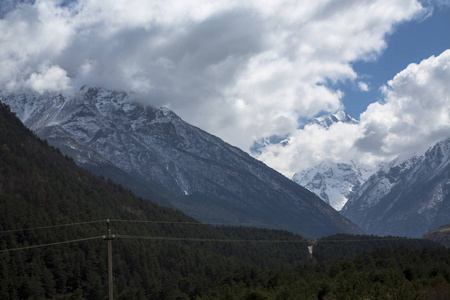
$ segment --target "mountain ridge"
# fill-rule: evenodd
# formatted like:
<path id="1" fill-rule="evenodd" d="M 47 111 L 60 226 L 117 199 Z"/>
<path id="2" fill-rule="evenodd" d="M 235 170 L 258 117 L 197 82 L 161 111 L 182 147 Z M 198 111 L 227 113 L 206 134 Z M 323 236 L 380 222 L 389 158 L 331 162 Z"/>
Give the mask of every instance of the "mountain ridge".
<path id="1" fill-rule="evenodd" d="M 361 232 L 354 225 L 320 200 L 313 194 L 234 146 L 226 144 L 222 140 L 186 123 L 174 113 L 166 108 L 158 109 L 133 102 L 131 96 L 123 92 L 111 91 L 101 88 L 83 87 L 74 96 L 52 95 L 2 95 L 2 101 L 6 102 L 23 119 L 25 124 L 44 139 L 50 137 L 49 142 L 64 151 L 69 149 L 76 150 L 85 157 L 73 157 L 80 165 L 88 160 L 88 150 L 81 151 L 84 146 L 100 155 L 95 162 L 104 167 L 106 163 L 101 161 L 101 157 L 145 185 L 155 186 L 174 195 L 168 205 L 176 208 L 201 221 L 215 223 L 229 222 L 244 225 L 261 224 L 275 228 L 289 230 L 307 236 L 322 236 L 338 232 L 353 233 Z M 71 135 L 45 136 L 49 133 L 60 133 L 65 131 Z M 69 144 L 68 140 L 79 141 L 79 145 Z M 101 171 L 92 164 L 98 175 Z"/>
<path id="2" fill-rule="evenodd" d="M 447 223 L 450 218 L 450 138 L 437 143 L 426 151 L 424 155 L 411 157 L 405 160 L 395 159 L 381 169 L 367 180 L 356 193 L 352 194 L 341 212 L 360 226 L 368 233 L 382 235 L 399 235 L 413 237 L 419 237 L 428 231 Z"/>

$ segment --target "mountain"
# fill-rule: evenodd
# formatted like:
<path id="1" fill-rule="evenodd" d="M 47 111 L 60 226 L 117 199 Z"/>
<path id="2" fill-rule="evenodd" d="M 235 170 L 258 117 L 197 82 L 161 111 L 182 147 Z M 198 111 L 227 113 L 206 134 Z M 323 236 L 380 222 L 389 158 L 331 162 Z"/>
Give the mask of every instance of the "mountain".
<path id="1" fill-rule="evenodd" d="M 176 210 L 159 206 L 150 201 L 139 198 L 130 192 L 106 179 L 95 176 L 78 166 L 69 158 L 39 139 L 14 116 L 4 104 L 0 105 L 0 299 L 103 299 L 108 293 L 107 245 L 102 236 L 106 231 L 106 219 L 110 219 L 110 228 L 115 236 L 112 249 L 115 299 L 195 299 L 235 280 L 249 286 L 251 275 L 257 270 L 272 270 L 310 260 L 306 240 L 290 232 L 263 229 L 204 225 Z"/>
<path id="2" fill-rule="evenodd" d="M 170 194 L 165 204 L 178 209 L 203 222 L 218 223 L 232 223 L 238 225 L 254 225 L 287 230 L 307 236 L 315 237 L 338 233 L 358 233 L 359 229 L 312 193 L 296 184 L 239 149 L 183 121 L 173 112 L 165 108 L 155 108 L 138 104 L 132 96 L 124 92 L 112 91 L 100 88 L 84 87 L 72 95 L 50 94 L 2 94 L 0 100 L 8 104 L 27 127 L 67 155 L 71 155 L 77 163 L 83 166 L 89 165 L 91 171 L 122 183 L 126 187 L 134 190 L 137 185 L 140 189 L 139 194 L 146 197 L 144 187 L 157 188 L 160 193 Z"/>
<path id="3" fill-rule="evenodd" d="M 322 162 L 314 167 L 295 174 L 292 179 L 293 181 L 306 188 L 320 197 L 324 201 L 337 210 L 341 210 L 347 201 L 351 192 L 358 189 L 367 179 L 373 172 L 368 169 L 364 169 L 355 163 L 350 164 L 340 163 L 335 163 L 327 160 Z"/>
<path id="4" fill-rule="evenodd" d="M 396 159 L 386 165 L 373 175 L 353 194 L 349 198 L 341 213 L 360 226 L 366 233 L 380 235 L 396 235 L 414 237 L 419 237 L 430 230 L 435 229 L 442 225 L 447 224 L 450 218 L 450 139 L 438 143 L 421 156 L 415 156 L 406 160 Z"/>

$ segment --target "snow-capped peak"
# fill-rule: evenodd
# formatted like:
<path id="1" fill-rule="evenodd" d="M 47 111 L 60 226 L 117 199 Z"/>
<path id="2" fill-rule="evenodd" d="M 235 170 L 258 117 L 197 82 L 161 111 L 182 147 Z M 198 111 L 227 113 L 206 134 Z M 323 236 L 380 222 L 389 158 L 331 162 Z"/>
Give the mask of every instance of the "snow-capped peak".
<path id="1" fill-rule="evenodd" d="M 361 185 L 373 172 L 371 169 L 363 168 L 352 162 L 350 164 L 342 163 L 335 163 L 326 159 L 314 167 L 294 174 L 292 180 L 305 187 L 314 193 L 337 210 L 341 210 L 347 201 L 349 195 L 353 190 Z"/>
<path id="2" fill-rule="evenodd" d="M 337 113 L 333 114 L 329 114 L 325 115 L 315 118 L 308 123 L 311 124 L 316 124 L 321 126 L 325 128 L 329 128 L 332 124 L 337 123 L 343 123 L 356 124 L 359 122 L 358 121 L 343 111 L 338 111 Z"/>

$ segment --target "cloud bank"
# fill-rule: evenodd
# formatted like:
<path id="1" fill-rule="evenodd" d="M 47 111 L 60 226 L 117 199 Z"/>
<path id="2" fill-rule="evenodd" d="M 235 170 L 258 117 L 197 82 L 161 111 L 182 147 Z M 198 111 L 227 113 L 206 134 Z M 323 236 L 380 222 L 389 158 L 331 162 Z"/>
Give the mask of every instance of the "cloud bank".
<path id="1" fill-rule="evenodd" d="M 430 9 L 425 8 L 416 0 L 347 0 L 337 1 L 327 0 L 307 1 L 285 0 L 259 1 L 211 0 L 165 1 L 129 0 L 101 1 L 96 0 L 58 1 L 53 0 L 19 1 L 7 0 L 0 3 L 0 89 L 14 91 L 28 88 L 40 93 L 51 91 L 70 92 L 85 84 L 134 92 L 138 100 L 156 106 L 168 106 L 187 121 L 245 150 L 259 137 L 290 133 L 291 143 L 283 148 L 267 148 L 260 158 L 286 175 L 326 158 L 337 160 L 359 159 L 371 162 L 420 145 L 419 139 L 432 140 L 444 133 L 449 111 L 439 113 L 438 123 L 432 115 L 416 115 L 421 105 L 437 108 L 441 104 L 433 101 L 447 91 L 445 87 L 435 88 L 447 71 L 435 65 L 438 60 L 446 61 L 447 53 L 400 72 L 385 88 L 385 103 L 372 104 L 361 117 L 361 125 L 335 125 L 327 131 L 312 125 L 299 132 L 299 121 L 327 112 L 332 113 L 344 108 L 341 100 L 344 94 L 330 84 L 354 80 L 362 91 L 372 88 L 359 79 L 352 67 L 352 62 L 375 60 L 386 47 L 386 37 L 393 32 L 397 24 L 429 15 Z"/>

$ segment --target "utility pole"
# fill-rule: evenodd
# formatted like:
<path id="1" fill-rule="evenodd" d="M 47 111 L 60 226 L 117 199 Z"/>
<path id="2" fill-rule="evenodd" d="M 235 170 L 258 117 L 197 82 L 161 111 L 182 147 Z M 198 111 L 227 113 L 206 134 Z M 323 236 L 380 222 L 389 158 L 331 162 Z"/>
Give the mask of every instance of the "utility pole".
<path id="1" fill-rule="evenodd" d="M 113 300 L 113 282 L 112 261 L 112 241 L 115 236 L 111 234 L 111 230 L 109 227 L 110 219 L 106 219 L 107 230 L 107 234 L 102 238 L 108 242 L 108 271 L 109 291 L 109 300 Z"/>

